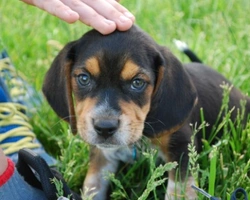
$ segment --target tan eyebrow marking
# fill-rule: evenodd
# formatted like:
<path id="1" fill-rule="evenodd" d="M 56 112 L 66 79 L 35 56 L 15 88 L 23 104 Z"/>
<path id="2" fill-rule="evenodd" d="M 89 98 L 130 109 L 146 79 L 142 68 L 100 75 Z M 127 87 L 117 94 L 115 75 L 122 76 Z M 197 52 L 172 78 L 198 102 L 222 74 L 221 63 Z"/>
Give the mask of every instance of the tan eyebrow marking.
<path id="1" fill-rule="evenodd" d="M 150 76 L 150 72 L 149 72 L 133 62 L 134 61 L 128 60 L 125 64 L 122 70 L 121 74 L 121 78 L 124 80 L 131 80 L 136 77 L 141 78 L 148 82 L 148 84 L 151 80 Z"/>
<path id="2" fill-rule="evenodd" d="M 140 67 L 130 60 L 128 60 L 125 64 L 121 72 L 121 78 L 124 80 L 130 80 L 140 72 Z"/>
<path id="3" fill-rule="evenodd" d="M 88 72 L 92 75 L 95 76 L 99 76 L 100 72 L 100 68 L 98 60 L 96 57 L 92 57 L 88 59 L 85 62 L 85 67 Z"/>

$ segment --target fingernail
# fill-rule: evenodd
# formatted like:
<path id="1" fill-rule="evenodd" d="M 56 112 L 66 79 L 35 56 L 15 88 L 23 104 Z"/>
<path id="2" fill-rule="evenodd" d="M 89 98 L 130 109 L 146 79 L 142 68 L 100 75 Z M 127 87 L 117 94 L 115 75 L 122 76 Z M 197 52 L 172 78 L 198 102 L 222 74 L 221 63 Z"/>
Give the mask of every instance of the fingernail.
<path id="1" fill-rule="evenodd" d="M 80 18 L 78 13 L 77 13 L 73 11 L 69 10 L 65 12 L 64 13 L 64 20 L 68 22 L 69 23 L 73 23 L 78 20 L 80 19 L 78 18 Z"/>
<path id="2" fill-rule="evenodd" d="M 103 21 L 109 25 L 111 25 L 116 24 L 112 21 L 107 19 L 103 19 L 105 20 Z"/>
<path id="3" fill-rule="evenodd" d="M 122 15 L 120 17 L 120 21 L 122 22 L 126 22 L 130 20 L 130 19 Z"/>
<path id="4" fill-rule="evenodd" d="M 125 12 L 123 13 L 126 17 L 130 18 L 134 18 L 134 15 L 129 12 Z"/>
<path id="5" fill-rule="evenodd" d="M 67 10 L 64 12 L 68 15 L 76 15 L 77 13 L 71 10 Z"/>

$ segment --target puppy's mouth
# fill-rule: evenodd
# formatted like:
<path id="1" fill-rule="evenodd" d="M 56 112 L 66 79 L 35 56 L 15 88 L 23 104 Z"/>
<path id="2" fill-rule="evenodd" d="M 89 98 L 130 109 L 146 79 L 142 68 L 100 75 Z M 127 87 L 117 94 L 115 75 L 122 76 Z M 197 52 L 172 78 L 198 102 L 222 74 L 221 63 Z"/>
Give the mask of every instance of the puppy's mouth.
<path id="1" fill-rule="evenodd" d="M 89 124 L 89 126 L 81 127 L 83 128 L 78 127 L 79 132 L 84 141 L 88 143 L 101 149 L 115 149 L 123 147 L 126 147 L 135 143 L 142 137 L 143 124 L 138 128 L 137 126 L 136 128 L 130 127 L 128 123 L 124 123 L 124 121 L 121 121 L 118 123 L 111 120 L 103 122 L 97 123 L 92 124 L 94 123 Z"/>
<path id="2" fill-rule="evenodd" d="M 118 149 L 126 145 L 122 145 L 108 144 L 103 143 L 101 144 L 97 144 L 96 147 L 100 149 L 111 150 Z"/>
<path id="3" fill-rule="evenodd" d="M 93 111 L 88 113 L 84 116 L 78 118 L 77 128 L 79 133 L 83 139 L 85 141 L 90 144 L 98 147 L 104 149 L 113 149 L 131 145 L 138 141 L 142 136 L 144 125 L 144 121 L 135 119 L 128 114 L 122 114 L 112 111 L 108 110 L 101 110 L 100 112 L 98 108 Z"/>
<path id="4" fill-rule="evenodd" d="M 116 131 L 116 132 L 112 134 L 107 137 L 108 136 L 99 135 L 95 130 L 91 135 L 93 136 L 86 139 L 93 145 L 99 148 L 104 149 L 114 149 L 127 146 L 131 144 L 131 142 L 133 143 L 133 141 L 126 140 L 126 136 L 130 134 L 122 131 Z"/>

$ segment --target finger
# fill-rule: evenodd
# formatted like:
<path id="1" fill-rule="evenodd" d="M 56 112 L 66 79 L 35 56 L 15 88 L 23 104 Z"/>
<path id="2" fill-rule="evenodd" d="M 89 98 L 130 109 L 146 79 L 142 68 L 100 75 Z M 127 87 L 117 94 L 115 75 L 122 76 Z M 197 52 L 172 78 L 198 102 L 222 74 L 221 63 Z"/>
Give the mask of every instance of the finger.
<path id="1" fill-rule="evenodd" d="M 103 34 L 108 34 L 112 32 L 116 29 L 116 25 L 115 22 L 112 21 L 107 19 L 98 13 L 92 8 L 86 4 L 80 1 L 72 1 L 62 0 L 62 2 L 66 4 L 68 6 L 73 10 L 79 14 L 79 18 L 81 22 L 92 27 L 98 31 Z"/>
<path id="2" fill-rule="evenodd" d="M 135 19 L 134 15 L 130 12 L 129 11 L 129 10 L 117 2 L 120 2 L 117 0 L 118 1 L 114 0 L 105 0 L 108 2 L 116 9 L 118 10 L 122 13 L 127 17 L 130 18 L 134 23 Z"/>
<path id="3" fill-rule="evenodd" d="M 37 7 L 48 12 L 49 13 L 69 23 L 72 23 L 78 20 L 79 18 L 79 17 L 78 13 L 74 11 L 60 1 L 56 0 L 21 0 L 26 3 Z"/>
<path id="4" fill-rule="evenodd" d="M 132 26 L 133 22 L 133 20 L 132 20 L 126 16 L 125 16 L 123 12 L 127 12 L 127 9 L 126 9 L 120 5 L 120 7 L 118 6 L 120 10 L 118 10 L 108 1 L 112 1 L 113 4 L 116 3 L 115 1 L 111 0 L 107 1 L 99 0 L 92 1 L 94 0 L 81 0 L 85 3 L 91 7 L 98 13 L 107 19 L 115 22 L 116 24 L 117 29 L 123 31 L 127 30 Z M 120 11 L 121 9 L 121 13 Z"/>

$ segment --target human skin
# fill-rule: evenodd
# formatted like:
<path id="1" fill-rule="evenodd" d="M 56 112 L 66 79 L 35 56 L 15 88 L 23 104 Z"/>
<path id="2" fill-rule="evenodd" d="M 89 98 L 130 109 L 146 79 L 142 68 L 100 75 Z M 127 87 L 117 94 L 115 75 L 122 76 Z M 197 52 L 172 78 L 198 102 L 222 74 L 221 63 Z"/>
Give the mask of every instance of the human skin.
<path id="1" fill-rule="evenodd" d="M 110 33 L 117 29 L 121 31 L 125 31 L 129 29 L 133 25 L 135 18 L 126 8 L 114 0 L 20 0 L 28 4 L 39 8 L 69 23 L 73 23 L 79 20 L 80 21 L 85 24 L 92 27 L 101 33 L 105 35 Z"/>
<path id="2" fill-rule="evenodd" d="M 0 147 L 0 175 L 2 175 L 4 173 L 8 166 L 7 158 L 4 153 L 2 149 Z"/>

